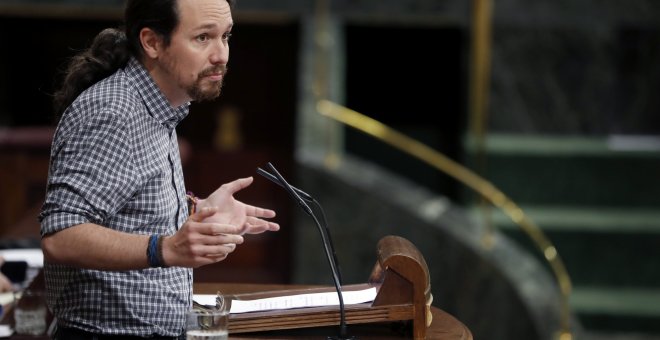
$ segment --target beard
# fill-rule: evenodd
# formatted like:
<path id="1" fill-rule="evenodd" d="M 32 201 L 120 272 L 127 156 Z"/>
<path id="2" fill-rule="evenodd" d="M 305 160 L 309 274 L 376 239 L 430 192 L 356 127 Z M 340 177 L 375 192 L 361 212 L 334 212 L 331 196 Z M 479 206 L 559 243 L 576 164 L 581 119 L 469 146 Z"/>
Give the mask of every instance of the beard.
<path id="1" fill-rule="evenodd" d="M 211 67 L 201 72 L 194 83 L 186 88 L 186 91 L 190 98 L 195 101 L 208 101 L 213 100 L 219 97 L 227 70 L 226 65 L 219 65 L 217 66 Z M 220 81 L 209 81 L 205 80 L 205 77 L 217 73 L 222 73 L 223 77 Z"/>

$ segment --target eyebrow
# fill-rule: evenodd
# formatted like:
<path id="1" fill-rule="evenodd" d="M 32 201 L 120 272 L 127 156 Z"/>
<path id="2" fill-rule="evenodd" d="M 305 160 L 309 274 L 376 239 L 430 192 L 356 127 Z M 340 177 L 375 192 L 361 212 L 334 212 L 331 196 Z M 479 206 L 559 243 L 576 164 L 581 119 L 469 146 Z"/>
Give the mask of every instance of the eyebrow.
<path id="1" fill-rule="evenodd" d="M 210 24 L 204 24 L 199 26 L 194 29 L 196 30 L 204 30 L 204 29 L 208 30 L 216 28 L 216 26 L 218 25 L 209 23 Z M 233 27 L 233 23 L 232 23 L 228 26 L 227 30 L 231 30 Z"/>

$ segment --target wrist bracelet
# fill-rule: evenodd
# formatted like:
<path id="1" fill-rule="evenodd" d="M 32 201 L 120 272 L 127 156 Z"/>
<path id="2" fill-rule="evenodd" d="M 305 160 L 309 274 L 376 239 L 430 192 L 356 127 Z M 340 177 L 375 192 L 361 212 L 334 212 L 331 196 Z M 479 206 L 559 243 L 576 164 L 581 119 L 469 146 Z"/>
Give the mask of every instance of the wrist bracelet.
<path id="1" fill-rule="evenodd" d="M 159 236 L 160 235 L 154 234 L 152 235 L 151 235 L 148 242 L 147 251 L 147 259 L 150 267 L 160 267 L 160 262 L 158 256 L 158 249 L 157 251 Z"/>
<path id="2" fill-rule="evenodd" d="M 163 256 L 163 245 L 164 237 L 165 236 L 161 235 L 158 237 L 157 246 L 157 251 L 156 253 L 158 262 L 159 262 L 160 267 L 168 267 L 165 263 Z"/>
<path id="3" fill-rule="evenodd" d="M 198 198 L 190 191 L 188 191 L 186 195 L 188 201 L 189 215 L 191 215 L 195 213 L 196 211 L 198 200 Z"/>

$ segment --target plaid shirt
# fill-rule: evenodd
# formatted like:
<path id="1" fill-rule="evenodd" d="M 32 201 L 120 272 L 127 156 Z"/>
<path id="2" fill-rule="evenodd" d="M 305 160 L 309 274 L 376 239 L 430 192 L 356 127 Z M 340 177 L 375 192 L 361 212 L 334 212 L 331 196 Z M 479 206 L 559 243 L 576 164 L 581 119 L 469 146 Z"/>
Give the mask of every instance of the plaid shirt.
<path id="1" fill-rule="evenodd" d="M 46 198 L 40 216 L 42 237 L 81 223 L 92 223 L 123 232 L 138 234 L 174 234 L 187 218 L 188 211 L 175 127 L 188 114 L 188 104 L 173 109 L 144 67 L 132 57 L 126 67 L 94 85 L 81 94 L 66 111 L 60 121 L 53 141 Z M 185 312 L 190 308 L 192 299 L 192 270 L 188 268 L 154 268 L 126 271 L 105 271 L 81 269 L 68 266 L 45 263 L 44 269 L 47 288 L 47 301 L 60 325 L 105 334 L 148 336 L 154 334 L 165 336 L 175 336 L 183 333 L 185 326 Z"/>

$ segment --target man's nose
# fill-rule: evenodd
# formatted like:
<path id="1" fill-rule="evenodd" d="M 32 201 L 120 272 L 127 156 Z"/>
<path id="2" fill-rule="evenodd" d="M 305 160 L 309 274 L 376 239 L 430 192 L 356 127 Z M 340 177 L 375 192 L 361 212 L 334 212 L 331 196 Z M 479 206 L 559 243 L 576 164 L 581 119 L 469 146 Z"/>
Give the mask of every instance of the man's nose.
<path id="1" fill-rule="evenodd" d="M 210 56 L 210 62 L 213 64 L 225 64 L 228 62 L 229 52 L 229 46 L 226 41 L 220 40 L 219 43 L 215 44 Z"/>

